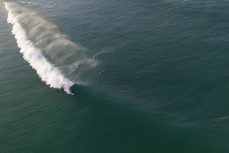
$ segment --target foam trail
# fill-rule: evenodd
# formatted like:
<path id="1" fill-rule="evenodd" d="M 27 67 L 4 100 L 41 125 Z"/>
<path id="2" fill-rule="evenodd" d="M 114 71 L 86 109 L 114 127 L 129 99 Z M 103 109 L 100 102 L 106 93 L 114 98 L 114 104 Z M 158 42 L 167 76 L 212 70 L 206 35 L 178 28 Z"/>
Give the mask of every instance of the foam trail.
<path id="1" fill-rule="evenodd" d="M 107 54 L 108 53 L 113 52 L 114 49 L 112 48 L 106 48 L 108 47 L 105 48 L 101 51 L 94 55 L 93 58 L 94 58 L 103 54 Z"/>
<path id="2" fill-rule="evenodd" d="M 22 1 L 18 1 L 19 3 L 26 4 L 39 5 L 43 5 L 35 2 L 28 2 Z"/>
<path id="3" fill-rule="evenodd" d="M 12 34 L 14 35 L 17 41 L 18 46 L 21 50 L 20 51 L 23 55 L 24 59 L 29 63 L 32 68 L 34 68 L 41 79 L 43 81 L 48 85 L 53 88 L 64 89 L 67 93 L 71 94 L 71 88 L 75 83 L 69 79 L 65 77 L 58 67 L 58 66 L 62 67 L 67 66 L 63 64 L 66 59 L 69 63 L 69 59 L 73 54 L 70 49 L 69 57 L 65 53 L 61 58 L 56 58 L 60 56 L 60 50 L 58 50 L 59 46 L 64 45 L 79 53 L 81 59 L 67 64 L 70 66 L 78 64 L 75 68 L 81 64 L 95 65 L 92 60 L 88 59 L 86 55 L 81 51 L 81 47 L 76 45 L 72 42 L 67 39 L 60 36 L 61 35 L 59 31 L 55 29 L 54 31 L 50 30 L 49 31 L 50 27 L 56 27 L 55 25 L 48 22 L 43 19 L 29 9 L 25 8 L 18 4 L 11 2 L 5 2 L 5 7 L 8 12 L 8 22 L 12 24 L 13 26 Z M 35 22 L 36 18 L 41 22 L 43 27 L 41 27 L 39 24 L 37 28 L 36 25 L 26 28 L 24 27 L 25 23 Z M 54 62 L 50 62 L 44 54 L 46 50 L 46 55 Z M 40 27 L 42 31 L 38 35 L 37 31 Z M 45 43 L 46 39 L 49 39 L 49 43 Z M 23 21 L 22 17 L 26 17 Z M 57 52 L 53 52 L 56 48 Z"/>

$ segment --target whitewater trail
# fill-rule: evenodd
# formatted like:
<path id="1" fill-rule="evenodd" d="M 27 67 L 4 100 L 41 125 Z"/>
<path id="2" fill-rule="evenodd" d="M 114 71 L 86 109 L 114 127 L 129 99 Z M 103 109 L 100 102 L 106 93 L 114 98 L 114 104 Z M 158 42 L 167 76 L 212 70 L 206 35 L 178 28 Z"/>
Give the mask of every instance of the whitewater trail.
<path id="1" fill-rule="evenodd" d="M 4 4 L 6 9 L 8 12 L 8 22 L 13 25 L 12 35 L 14 35 L 21 53 L 23 54 L 23 57 L 37 73 L 41 79 L 43 81 L 52 88 L 62 89 L 69 94 L 72 94 L 70 89 L 75 83 L 69 79 L 65 77 L 61 70 L 57 68 L 66 66 L 64 63 L 68 62 L 67 66 L 72 67 L 74 67 L 74 71 L 81 64 L 87 65 L 88 67 L 92 67 L 96 65 L 96 62 L 89 59 L 83 51 L 85 50 L 80 46 L 63 37 L 54 24 L 50 23 L 39 16 L 33 11 L 18 4 L 11 2 L 5 2 Z M 79 59 L 76 61 L 71 59 L 71 56 L 75 53 L 79 53 Z M 63 46 L 68 49 L 69 48 L 68 52 L 63 53 Z M 36 24 L 37 21 L 40 24 Z M 50 60 L 47 59 L 48 56 Z M 52 60 L 52 62 L 49 61 Z"/>

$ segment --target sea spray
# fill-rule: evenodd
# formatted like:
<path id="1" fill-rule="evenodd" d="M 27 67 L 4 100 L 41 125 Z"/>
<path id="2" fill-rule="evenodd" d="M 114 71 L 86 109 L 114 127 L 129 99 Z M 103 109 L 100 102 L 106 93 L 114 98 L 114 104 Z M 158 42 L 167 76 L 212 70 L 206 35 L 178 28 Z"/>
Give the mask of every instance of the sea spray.
<path id="1" fill-rule="evenodd" d="M 23 55 L 24 59 L 34 68 L 41 79 L 43 81 L 48 85 L 53 88 L 64 89 L 67 93 L 71 94 L 71 88 L 74 84 L 74 82 L 67 78 L 60 69 L 65 67 L 64 72 L 69 73 L 73 72 L 81 65 L 88 67 L 93 67 L 97 65 L 96 59 L 89 59 L 85 53 L 85 48 L 79 45 L 74 43 L 69 40 L 64 36 L 60 32 L 56 25 L 45 20 L 33 11 L 18 4 L 11 2 L 5 2 L 5 7 L 8 12 L 8 22 L 12 24 L 13 26 L 12 34 L 14 35 L 17 41 L 18 46 L 21 50 L 20 51 Z M 78 58 L 75 59 L 71 57 L 76 53 Z"/>
<path id="2" fill-rule="evenodd" d="M 13 28 L 12 33 L 14 34 L 17 41 L 18 47 L 21 48 L 20 52 L 22 53 L 24 58 L 37 72 L 37 73 L 44 82 L 51 87 L 55 88 L 59 88 L 59 89 L 63 88 L 67 93 L 71 93 L 69 89 L 74 83 L 66 78 L 61 74 L 57 68 L 56 68 L 46 60 L 46 59 L 42 54 L 40 50 L 34 47 L 32 42 L 28 40 L 28 39 L 23 29 L 9 14 L 8 21 L 9 23 L 13 24 Z"/>

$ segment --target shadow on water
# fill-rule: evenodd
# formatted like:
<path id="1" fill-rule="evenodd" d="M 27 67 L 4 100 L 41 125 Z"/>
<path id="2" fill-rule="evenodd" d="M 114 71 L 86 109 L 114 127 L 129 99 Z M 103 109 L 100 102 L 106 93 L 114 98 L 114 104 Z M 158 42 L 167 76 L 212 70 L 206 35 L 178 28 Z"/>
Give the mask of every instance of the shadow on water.
<path id="1" fill-rule="evenodd" d="M 216 153 L 224 149 L 214 147 L 214 144 L 209 143 L 209 138 L 205 135 L 201 134 L 202 132 L 196 130 L 169 124 L 163 118 L 163 117 L 155 113 L 149 113 L 142 110 L 135 106 L 131 105 L 131 102 L 124 103 L 125 100 L 115 98 L 105 92 L 98 91 L 86 86 L 74 85 L 71 89 L 75 96 L 73 98 L 86 107 L 88 111 L 85 117 L 86 118 L 87 126 L 78 130 L 83 132 L 78 135 L 81 139 L 77 139 L 73 142 L 79 150 L 82 150 L 86 153 L 98 152 L 103 153 L 107 152 L 114 153 L 137 153 L 141 152 L 148 153 L 156 152 L 161 153 L 181 153 L 179 152 L 188 153 Z M 73 147 L 71 151 L 76 151 Z M 85 128 L 87 129 L 85 133 Z"/>
<path id="2" fill-rule="evenodd" d="M 5 132 L 1 132 L 0 144 L 3 144 L 3 151 L 0 146 L 0 152 L 4 152 L 10 153 L 17 152 L 49 153 L 53 152 L 62 153 L 122 153 L 207 153 L 217 153 L 226 152 L 227 146 L 211 143 L 210 134 L 208 136 L 203 134 L 203 130 L 199 131 L 195 129 L 187 128 L 177 125 L 168 123 L 160 114 L 150 113 L 137 106 L 133 106 L 130 101 L 114 97 L 107 92 L 99 91 L 91 87 L 79 85 L 75 85 L 71 88 L 75 96 L 68 95 L 63 92 L 51 91 L 48 87 L 44 92 L 50 91 L 50 97 L 46 96 L 42 97 L 29 97 L 23 97 L 18 103 L 18 107 L 14 102 L 12 106 L 15 110 L 7 115 L 7 120 L 3 126 Z M 40 83 L 36 85 L 42 86 Z"/>

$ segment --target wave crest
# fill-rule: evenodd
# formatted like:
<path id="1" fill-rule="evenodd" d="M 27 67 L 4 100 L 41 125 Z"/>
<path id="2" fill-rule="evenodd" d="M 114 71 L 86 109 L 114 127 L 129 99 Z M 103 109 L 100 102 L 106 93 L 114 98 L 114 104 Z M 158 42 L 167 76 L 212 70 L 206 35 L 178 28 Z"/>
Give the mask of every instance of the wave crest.
<path id="1" fill-rule="evenodd" d="M 64 72 L 68 73 L 73 72 L 72 68 L 77 69 L 79 65 L 86 65 L 89 67 L 93 67 L 97 65 L 96 60 L 88 58 L 85 52 L 85 48 L 68 40 L 65 36 L 62 35 L 56 25 L 45 20 L 41 17 L 35 12 L 18 4 L 11 2 L 5 2 L 5 7 L 8 12 L 8 22 L 13 25 L 12 33 L 17 41 L 18 46 L 21 50 L 20 51 L 23 55 L 24 59 L 29 63 L 32 68 L 34 68 L 41 79 L 43 81 L 52 88 L 64 89 L 67 93 L 71 94 L 71 88 L 74 84 L 74 82 L 64 76 L 62 72 L 58 67 L 67 67 Z M 71 56 L 77 54 L 77 58 L 75 59 Z"/>

